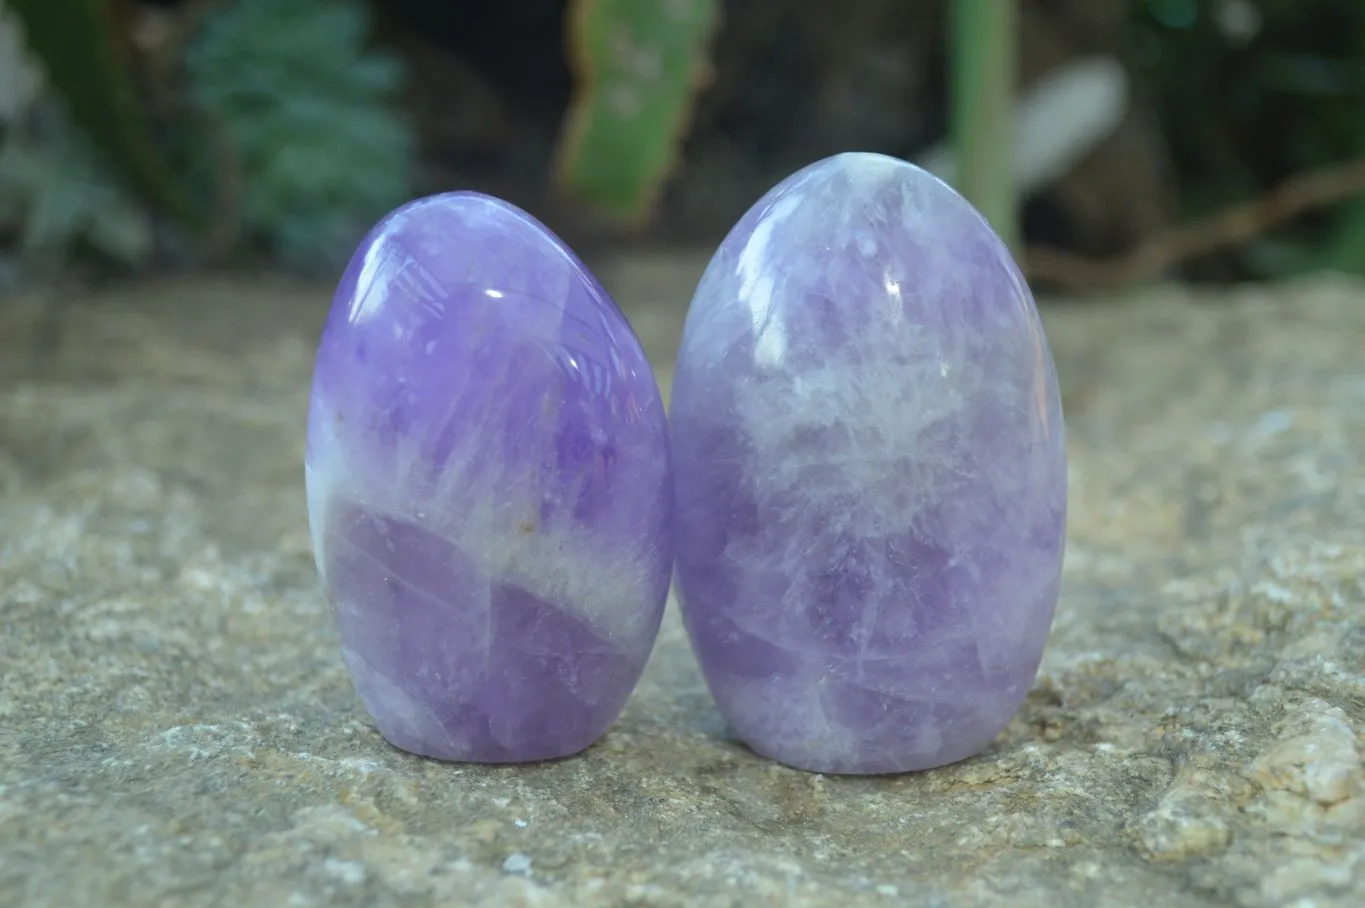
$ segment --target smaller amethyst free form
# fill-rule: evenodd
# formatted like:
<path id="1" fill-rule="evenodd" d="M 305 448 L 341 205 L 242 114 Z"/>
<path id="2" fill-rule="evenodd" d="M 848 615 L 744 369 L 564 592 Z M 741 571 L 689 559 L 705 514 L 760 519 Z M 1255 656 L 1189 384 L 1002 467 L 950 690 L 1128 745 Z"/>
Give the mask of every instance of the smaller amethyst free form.
<path id="1" fill-rule="evenodd" d="M 1058 593 L 1064 544 L 1066 465 L 1061 406 L 1051 355 L 1030 293 L 1003 243 L 965 199 L 919 168 L 878 154 L 844 154 L 812 164 L 776 186 L 742 218 L 715 253 L 688 312 L 670 406 L 678 510 L 677 571 L 683 616 L 709 687 L 736 733 L 763 755 L 797 767 L 835 773 L 881 773 L 929 768 L 969 757 L 987 746 L 1018 709 L 1039 666 Z"/>
<path id="2" fill-rule="evenodd" d="M 399 749 L 453 761 L 518 762 L 568 756 L 590 746 L 617 717 L 638 679 L 658 633 L 672 567 L 672 482 L 665 416 L 660 393 L 641 346 L 622 314 L 576 256 L 544 226 L 514 206 L 477 193 L 452 193 L 412 202 L 384 218 L 362 242 L 340 282 L 318 351 L 308 420 L 306 480 L 314 549 L 354 685 L 382 735 Z"/>

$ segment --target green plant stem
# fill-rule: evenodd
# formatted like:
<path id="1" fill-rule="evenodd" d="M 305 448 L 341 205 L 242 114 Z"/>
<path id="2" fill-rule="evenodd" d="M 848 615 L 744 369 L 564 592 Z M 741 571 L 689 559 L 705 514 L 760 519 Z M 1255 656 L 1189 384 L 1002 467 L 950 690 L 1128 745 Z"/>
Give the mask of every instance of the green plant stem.
<path id="1" fill-rule="evenodd" d="M 1018 8 L 1017 0 L 954 0 L 952 12 L 951 129 L 957 157 L 958 189 L 984 215 L 1012 251 L 1018 251 L 1017 195 L 1012 176 L 1012 108 L 1016 73 Z"/>

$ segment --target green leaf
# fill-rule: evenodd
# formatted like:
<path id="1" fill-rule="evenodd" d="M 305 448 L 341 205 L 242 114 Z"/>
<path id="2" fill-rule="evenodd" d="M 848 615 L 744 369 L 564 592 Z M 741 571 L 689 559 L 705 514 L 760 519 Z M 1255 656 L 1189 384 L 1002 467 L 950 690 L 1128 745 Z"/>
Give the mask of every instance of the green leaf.
<path id="1" fill-rule="evenodd" d="M 208 223 L 207 210 L 193 202 L 162 157 L 135 94 L 132 81 L 115 40 L 115 26 L 109 0 L 10 0 L 10 5 L 22 23 L 29 47 L 42 64 L 48 82 L 56 89 L 73 121 L 79 126 L 133 190 L 168 215 L 197 227 Z"/>
<path id="2" fill-rule="evenodd" d="M 577 86 L 561 136 L 557 165 L 560 184 L 567 192 L 584 198 L 614 216 L 634 223 L 648 218 L 677 160 L 680 144 L 688 130 L 693 99 L 708 77 L 707 46 L 719 20 L 719 0 L 573 0 L 569 10 L 569 55 Z"/>

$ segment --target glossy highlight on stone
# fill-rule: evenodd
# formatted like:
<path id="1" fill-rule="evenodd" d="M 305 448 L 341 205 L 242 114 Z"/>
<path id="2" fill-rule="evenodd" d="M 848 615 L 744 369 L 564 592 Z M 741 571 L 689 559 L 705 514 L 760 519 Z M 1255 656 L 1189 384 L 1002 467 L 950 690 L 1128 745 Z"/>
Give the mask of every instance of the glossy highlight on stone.
<path id="1" fill-rule="evenodd" d="M 414 201 L 390 214 L 363 240 L 340 281 L 318 350 L 308 419 L 306 481 L 313 546 L 355 688 L 382 735 L 401 750 L 456 761 L 519 762 L 567 756 L 592 745 L 618 716 L 645 665 L 658 631 L 673 565 L 672 480 L 665 414 L 658 386 L 640 344 L 620 311 L 577 257 L 543 225 L 517 207 L 484 195 L 462 191 Z"/>
<path id="2" fill-rule="evenodd" d="M 1020 706 L 1040 664 L 1059 589 L 1065 535 L 1066 461 L 1062 412 L 1052 358 L 1030 291 L 1001 240 L 965 200 L 940 181 L 908 163 L 876 154 L 847 153 L 814 163 L 777 185 L 738 222 L 713 257 L 688 311 L 670 407 L 678 513 L 677 576 L 684 619 L 709 687 L 734 731 L 759 753 L 794 767 L 829 773 L 888 773 L 930 768 L 974 756 L 990 743 Z"/>

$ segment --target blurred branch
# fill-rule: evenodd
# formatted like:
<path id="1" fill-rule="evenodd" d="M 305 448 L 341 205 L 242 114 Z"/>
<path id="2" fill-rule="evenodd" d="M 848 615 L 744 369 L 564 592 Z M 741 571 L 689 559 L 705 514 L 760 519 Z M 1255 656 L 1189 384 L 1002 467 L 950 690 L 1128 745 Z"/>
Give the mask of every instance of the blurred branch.
<path id="1" fill-rule="evenodd" d="M 213 11 L 212 0 L 194 0 L 173 12 L 148 6 L 136 8 L 132 14 L 131 40 L 141 54 L 146 71 L 153 76 L 146 88 L 148 112 L 164 123 L 180 121 L 190 123 L 208 156 L 212 191 L 207 220 L 202 226 L 203 253 L 210 262 L 227 256 L 240 240 L 244 177 L 241 160 L 228 129 L 219 117 L 191 101 L 182 85 L 179 70 L 191 38 Z"/>
<path id="2" fill-rule="evenodd" d="M 1334 205 L 1365 192 L 1365 158 L 1360 158 L 1293 176 L 1261 197 L 1200 220 L 1156 235 L 1130 252 L 1105 260 L 1088 259 L 1050 248 L 1030 248 L 1024 258 L 1030 280 L 1052 284 L 1064 290 L 1089 291 L 1114 288 L 1153 278 L 1175 266 L 1207 254 L 1243 244 L 1286 221 L 1310 211 Z"/>
<path id="3" fill-rule="evenodd" d="M 1012 100 L 1016 76 L 1018 0 L 955 0 L 952 12 L 951 63 L 952 68 L 951 127 L 956 153 L 959 190 L 984 216 L 1011 249 L 1017 248 L 1017 201 L 1011 162 L 1013 117 Z"/>
<path id="4" fill-rule="evenodd" d="M 229 256 L 241 237 L 244 179 L 241 160 L 228 129 L 220 118 L 196 106 L 184 98 L 166 97 L 157 108 L 166 117 L 179 116 L 198 126 L 198 133 L 208 153 L 213 175 L 212 184 L 214 191 L 209 219 L 203 226 L 203 252 L 211 262 Z"/>

